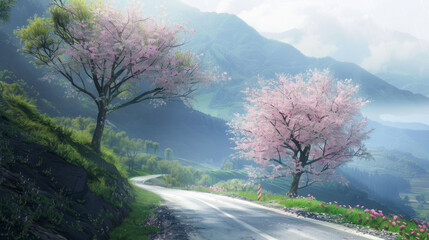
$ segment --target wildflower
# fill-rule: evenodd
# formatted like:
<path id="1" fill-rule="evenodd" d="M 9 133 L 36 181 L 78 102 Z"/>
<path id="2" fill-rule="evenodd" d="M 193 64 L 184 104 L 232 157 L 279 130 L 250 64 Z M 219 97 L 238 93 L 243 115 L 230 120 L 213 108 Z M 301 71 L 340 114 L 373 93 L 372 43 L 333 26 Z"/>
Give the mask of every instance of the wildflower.
<path id="1" fill-rule="evenodd" d="M 395 221 L 397 220 L 397 216 L 395 215 L 393 218 L 394 222 Z"/>
<path id="2" fill-rule="evenodd" d="M 426 229 L 420 229 L 420 231 L 422 234 L 425 230 Z"/>
<path id="3" fill-rule="evenodd" d="M 396 222 L 393 222 L 391 223 L 393 227 L 394 226 L 396 225 Z"/>
<path id="4" fill-rule="evenodd" d="M 378 225 L 374 225 L 374 226 L 377 230 L 379 226 Z"/>
<path id="5" fill-rule="evenodd" d="M 390 227 L 387 225 L 384 226 L 386 230 Z"/>

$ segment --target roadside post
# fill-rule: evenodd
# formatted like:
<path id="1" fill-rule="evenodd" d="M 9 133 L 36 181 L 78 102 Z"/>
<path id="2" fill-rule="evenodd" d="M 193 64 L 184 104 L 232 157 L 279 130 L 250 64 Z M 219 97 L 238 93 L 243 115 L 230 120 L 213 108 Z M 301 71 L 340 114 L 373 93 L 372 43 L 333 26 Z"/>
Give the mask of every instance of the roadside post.
<path id="1" fill-rule="evenodd" d="M 261 190 L 261 184 L 258 184 L 258 202 L 261 198 L 261 192 L 262 188 Z"/>

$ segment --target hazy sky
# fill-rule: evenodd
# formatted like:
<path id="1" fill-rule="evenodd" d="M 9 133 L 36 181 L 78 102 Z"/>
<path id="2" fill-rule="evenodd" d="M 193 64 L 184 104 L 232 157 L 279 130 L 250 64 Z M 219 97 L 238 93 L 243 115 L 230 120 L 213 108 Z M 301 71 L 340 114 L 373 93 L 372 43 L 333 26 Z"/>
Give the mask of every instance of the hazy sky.
<path id="1" fill-rule="evenodd" d="M 203 11 L 225 12 L 234 14 L 238 16 L 260 32 L 280 32 L 296 28 L 300 28 L 313 22 L 325 15 L 335 19 L 340 22 L 353 25 L 360 22 L 370 23 L 374 23 L 380 27 L 394 30 L 411 34 L 417 38 L 429 40 L 429 1 L 425 0 L 318 0 L 210 0 L 182 0 L 182 1 Z"/>

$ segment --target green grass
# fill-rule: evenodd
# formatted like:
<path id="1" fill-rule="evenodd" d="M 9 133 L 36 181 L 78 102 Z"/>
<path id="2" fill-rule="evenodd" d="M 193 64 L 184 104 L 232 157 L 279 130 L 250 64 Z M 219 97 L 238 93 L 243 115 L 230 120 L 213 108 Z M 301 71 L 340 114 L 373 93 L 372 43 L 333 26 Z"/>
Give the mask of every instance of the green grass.
<path id="1" fill-rule="evenodd" d="M 157 233 L 158 229 L 153 226 L 146 226 L 146 222 L 147 218 L 151 215 L 153 210 L 158 206 L 161 200 L 160 196 L 148 191 L 142 189 L 135 186 L 133 186 L 134 193 L 136 194 L 136 198 L 135 202 L 131 204 L 131 209 L 129 217 L 125 218 L 122 224 L 111 231 L 109 235 L 110 239 L 115 240 L 144 240 L 148 239 L 148 234 L 152 234 Z"/>
<path id="2" fill-rule="evenodd" d="M 128 189 L 129 187 L 125 181 L 121 181 L 120 177 L 126 178 L 127 176 L 123 165 L 119 161 L 119 157 L 110 152 L 103 147 L 101 156 L 93 151 L 90 147 L 85 144 L 90 140 L 90 136 L 81 134 L 80 132 L 66 127 L 60 126 L 51 118 L 39 112 L 34 104 L 34 100 L 30 99 L 20 85 L 16 84 L 10 84 L 0 81 L 0 116 L 4 123 L 0 127 L 0 132 L 3 137 L 15 138 L 19 136 L 21 141 L 39 144 L 45 146 L 47 151 L 55 154 L 61 157 L 70 163 L 84 168 L 88 174 L 88 185 L 91 191 L 96 194 L 103 197 L 107 202 L 117 207 L 123 207 L 124 202 L 129 201 L 124 198 L 116 195 L 117 189 Z M 115 165 L 119 173 L 105 168 L 105 162 Z M 49 174 L 48 170 L 45 174 Z"/>

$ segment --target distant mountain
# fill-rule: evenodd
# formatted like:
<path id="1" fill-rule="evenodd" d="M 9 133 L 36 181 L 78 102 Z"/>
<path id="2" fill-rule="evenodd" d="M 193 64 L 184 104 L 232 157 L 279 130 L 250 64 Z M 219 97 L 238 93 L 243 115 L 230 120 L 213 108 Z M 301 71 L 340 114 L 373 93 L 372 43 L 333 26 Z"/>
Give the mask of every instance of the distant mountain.
<path id="1" fill-rule="evenodd" d="M 399 122 L 387 121 L 379 121 L 379 123 L 385 126 L 387 126 L 401 129 L 416 130 L 422 130 L 429 131 L 429 125 L 425 124 L 417 123 Z"/>
<path id="2" fill-rule="evenodd" d="M 375 24 L 362 24 L 362 26 L 355 27 L 355 31 L 351 31 L 346 26 L 334 21 L 323 21 L 314 23 L 308 26 L 279 33 L 262 33 L 266 38 L 278 40 L 293 45 L 309 56 L 314 56 L 319 57 L 330 56 L 341 61 L 353 62 L 359 65 L 391 84 L 399 88 L 422 94 L 429 97 L 429 70 L 427 67 L 429 63 L 429 41 L 418 39 L 409 34 L 383 29 L 379 29 Z M 326 31 L 326 24 L 329 24 L 329 31 Z"/>
<path id="3" fill-rule="evenodd" d="M 429 162 L 429 130 L 414 130 L 383 125 L 383 124 L 373 121 L 369 121 L 368 127 L 374 129 L 374 133 L 371 133 L 370 137 L 366 142 L 367 146 L 374 147 L 383 147 L 389 150 L 394 150 L 403 152 L 410 153 L 416 157 L 425 159 Z"/>
<path id="4" fill-rule="evenodd" d="M 254 85 L 259 75 L 272 79 L 276 73 L 296 74 L 313 68 L 322 69 L 329 68 L 337 79 L 351 78 L 361 86 L 361 95 L 372 100 L 369 108 L 376 109 L 401 106 L 420 105 L 429 106 L 429 99 L 421 95 L 399 89 L 391 85 L 355 64 L 337 61 L 332 58 L 317 58 L 307 57 L 291 45 L 274 40 L 267 39 L 260 34 L 235 15 L 201 12 L 197 9 L 186 5 L 177 0 L 143 0 L 147 7 L 147 12 L 156 16 L 158 10 L 157 6 L 162 5 L 166 7 L 168 15 L 171 21 L 185 23 L 197 32 L 188 38 L 189 39 L 185 46 L 205 55 L 205 59 L 218 66 L 221 70 L 229 73 L 233 80 L 228 82 L 221 86 L 212 88 L 198 96 L 199 103 L 196 104 L 196 108 L 204 112 L 226 119 L 230 119 L 233 113 L 242 111 L 242 96 L 241 91 Z M 295 36 L 300 34 L 296 31 Z"/>

